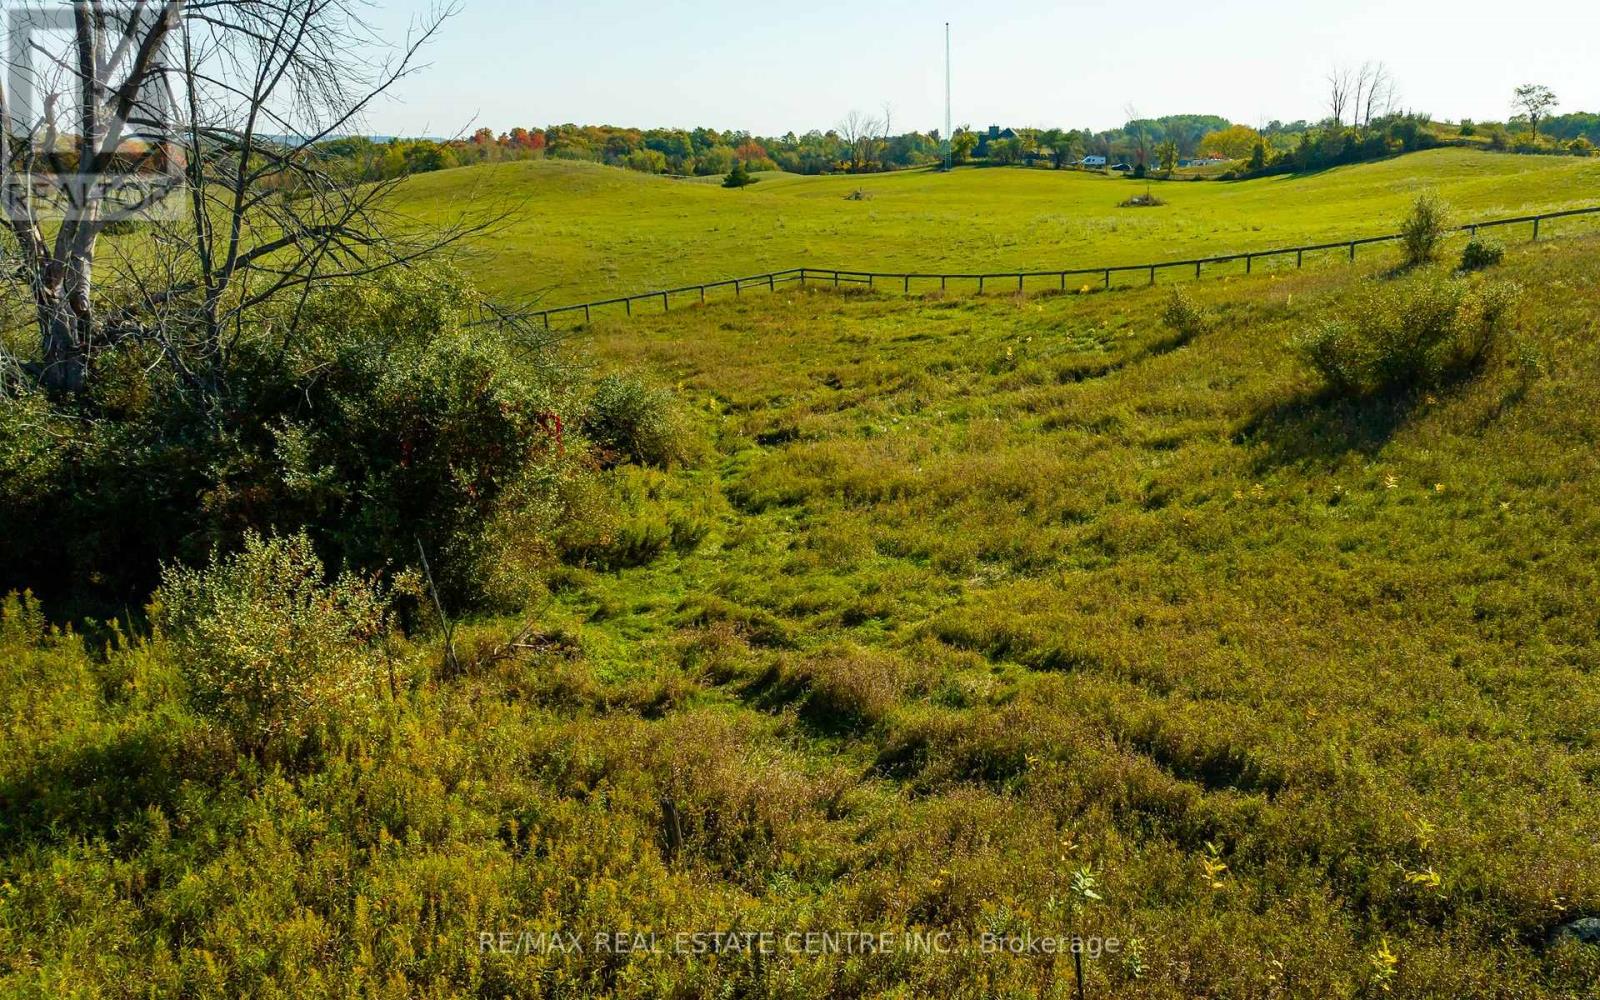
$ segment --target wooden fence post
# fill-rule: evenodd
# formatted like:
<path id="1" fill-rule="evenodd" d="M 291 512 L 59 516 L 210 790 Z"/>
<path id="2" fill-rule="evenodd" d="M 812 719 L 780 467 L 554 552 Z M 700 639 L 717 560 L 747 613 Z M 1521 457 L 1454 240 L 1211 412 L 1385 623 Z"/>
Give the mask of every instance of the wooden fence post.
<path id="1" fill-rule="evenodd" d="M 1149 269 L 1149 285 L 1154 286 L 1156 279 L 1156 268 L 1152 265 Z"/>
<path id="2" fill-rule="evenodd" d="M 1540 217 L 1534 217 L 1533 224 L 1532 240 L 1537 242 L 1539 238 L 1540 222 Z"/>
<path id="3" fill-rule="evenodd" d="M 1104 271 L 1104 287 L 1108 289 L 1110 286 L 1111 272 L 1109 268 Z"/>
<path id="4" fill-rule="evenodd" d="M 1017 276 L 1017 290 L 1020 294 L 1023 290 L 1023 275 L 1019 273 Z"/>
<path id="5" fill-rule="evenodd" d="M 699 300 L 702 305 L 706 302 L 706 290 L 704 284 L 699 287 Z"/>
<path id="6" fill-rule="evenodd" d="M 1246 271 L 1247 275 L 1251 273 L 1253 269 L 1253 255 L 1247 254 L 1246 257 Z"/>
<path id="7" fill-rule="evenodd" d="M 1195 277 L 1197 280 L 1201 278 L 1201 269 L 1202 265 L 1200 261 L 1197 260 L 1194 265 Z"/>
<path id="8" fill-rule="evenodd" d="M 591 318 L 590 305 L 585 303 L 584 309 L 585 321 L 586 325 L 590 322 Z"/>
<path id="9" fill-rule="evenodd" d="M 978 294 L 982 295 L 984 291 L 985 279 L 981 274 L 978 278 Z"/>
<path id="10" fill-rule="evenodd" d="M 1303 267 L 1303 261 L 1304 249 L 1300 250 L 1297 250 L 1297 268 Z"/>
<path id="11" fill-rule="evenodd" d="M 1349 245 L 1349 261 L 1354 262 L 1356 255 L 1356 243 L 1352 241 Z"/>
<path id="12" fill-rule="evenodd" d="M 670 306 L 668 300 L 668 293 L 664 290 L 661 294 L 661 298 L 664 312 L 670 310 Z"/>
<path id="13" fill-rule="evenodd" d="M 632 298 L 624 298 L 627 315 L 631 316 L 631 306 Z"/>
<path id="14" fill-rule="evenodd" d="M 909 292 L 909 286 L 910 276 L 908 274 L 903 276 L 903 293 L 908 294 Z"/>
<path id="15" fill-rule="evenodd" d="M 775 290 L 775 276 L 772 272 L 767 275 L 769 291 Z"/>

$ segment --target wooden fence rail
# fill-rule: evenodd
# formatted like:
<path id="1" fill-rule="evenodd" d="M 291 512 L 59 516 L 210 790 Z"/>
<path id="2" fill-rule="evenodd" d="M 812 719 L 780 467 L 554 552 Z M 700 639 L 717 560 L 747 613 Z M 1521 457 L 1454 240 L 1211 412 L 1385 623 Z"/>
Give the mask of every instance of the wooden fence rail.
<path id="1" fill-rule="evenodd" d="M 1358 247 L 1397 241 L 1404 237 L 1398 233 L 1315 244 L 1162 262 L 1067 269 L 961 273 L 860 271 L 803 266 L 750 276 L 726 279 L 534 311 L 529 316 L 549 327 L 551 317 L 581 312 L 588 323 L 595 309 L 621 304 L 630 316 L 635 303 L 660 302 L 663 311 L 671 310 L 673 298 L 696 293 L 698 303 L 705 303 L 707 292 L 731 287 L 736 297 L 749 288 L 772 290 L 783 283 L 859 284 L 876 289 L 881 282 L 898 282 L 902 292 L 911 293 L 913 281 L 927 283 L 938 280 L 940 289 L 946 289 L 949 281 L 975 281 L 981 294 L 991 282 L 1002 282 L 1020 292 L 1026 279 L 1056 278 L 1059 290 L 1067 290 L 1067 278 L 1099 277 L 1103 287 L 1111 287 L 1113 274 L 1146 272 L 1149 284 L 1155 285 L 1158 271 L 1193 268 L 1195 278 L 1201 278 L 1203 266 L 1243 262 L 1246 274 L 1253 272 L 1256 261 L 1294 255 L 1296 268 L 1303 267 L 1306 254 L 1337 250 L 1346 251 L 1349 261 L 1355 261 Z M 1600 213 L 1600 205 L 1525 216 L 1480 221 L 1455 227 L 1450 231 L 1475 235 L 1480 229 L 1532 224 L 1531 240 L 1540 239 L 1540 222 Z"/>

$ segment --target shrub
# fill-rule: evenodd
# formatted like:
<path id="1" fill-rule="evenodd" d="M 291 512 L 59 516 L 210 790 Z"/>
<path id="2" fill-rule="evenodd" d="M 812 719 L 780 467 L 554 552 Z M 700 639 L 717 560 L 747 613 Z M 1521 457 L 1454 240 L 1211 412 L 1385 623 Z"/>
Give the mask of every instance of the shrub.
<path id="1" fill-rule="evenodd" d="M 1460 271 L 1475 271 L 1499 264 L 1504 256 L 1504 246 L 1498 242 L 1477 237 L 1473 237 L 1464 247 L 1460 263 Z"/>
<path id="2" fill-rule="evenodd" d="M 907 664 L 898 658 L 855 646 L 830 647 L 785 666 L 781 671 L 780 686 L 801 698 L 801 713 L 808 721 L 826 731 L 843 733 L 861 731 L 884 722 L 907 691 L 921 681 Z"/>
<path id="3" fill-rule="evenodd" d="M 1166 205 L 1165 201 L 1150 193 L 1144 193 L 1126 199 L 1120 203 L 1118 207 L 1160 207 Z"/>
<path id="4" fill-rule="evenodd" d="M 384 637 L 390 623 L 386 600 L 374 586 L 347 573 L 325 584 L 323 567 L 306 535 L 266 538 L 247 532 L 241 553 L 213 560 L 205 569 L 170 567 L 164 571 L 155 601 L 158 626 L 176 649 L 191 708 L 221 725 L 243 747 L 256 753 L 293 754 L 308 740 L 335 732 L 372 694 L 376 678 L 374 645 Z"/>
<path id="5" fill-rule="evenodd" d="M 603 452 L 602 459 L 610 465 L 624 458 L 643 465 L 666 467 L 687 457 L 686 434 L 669 393 L 652 387 L 635 377 L 611 374 L 601 380 L 592 392 L 582 419 L 583 430 Z"/>
<path id="6" fill-rule="evenodd" d="M 509 329 L 490 337 L 470 326 L 478 298 L 452 270 L 390 271 L 384 278 L 318 293 L 307 302 L 290 339 L 279 336 L 292 317 L 249 329 L 221 364 L 216 390 L 202 393 L 149 360 L 150 345 L 133 342 L 101 353 L 93 398 L 50 402 L 37 394 L 0 408 L 0 587 L 34 586 L 59 608 L 106 614 L 147 599 L 163 561 L 200 562 L 212 551 L 236 549 L 245 531 L 304 527 L 328 558 L 367 570 L 415 562 L 419 539 L 425 546 L 446 599 L 458 607 L 482 600 L 481 555 L 507 489 L 558 481 L 559 476 L 530 477 L 534 468 L 562 465 L 562 414 L 573 406 L 564 373 L 553 366 L 542 344 Z"/>
<path id="7" fill-rule="evenodd" d="M 1447 229 L 1447 207 L 1436 195 L 1425 193 L 1416 198 L 1411 212 L 1402 225 L 1401 233 L 1405 264 L 1410 268 L 1434 261 Z"/>
<path id="8" fill-rule="evenodd" d="M 1211 314 L 1196 304 L 1183 288 L 1174 288 L 1162 313 L 1163 323 L 1176 334 L 1178 344 L 1186 343 L 1210 329 L 1214 321 Z"/>
<path id="9" fill-rule="evenodd" d="M 1411 391 L 1436 386 L 1476 371 L 1509 334 L 1511 313 L 1520 291 L 1514 284 L 1492 283 L 1473 288 L 1464 280 L 1430 273 L 1408 281 L 1386 282 L 1370 286 L 1355 298 L 1346 316 L 1324 320 L 1290 342 L 1297 355 L 1337 394 L 1354 396 L 1383 392 Z"/>

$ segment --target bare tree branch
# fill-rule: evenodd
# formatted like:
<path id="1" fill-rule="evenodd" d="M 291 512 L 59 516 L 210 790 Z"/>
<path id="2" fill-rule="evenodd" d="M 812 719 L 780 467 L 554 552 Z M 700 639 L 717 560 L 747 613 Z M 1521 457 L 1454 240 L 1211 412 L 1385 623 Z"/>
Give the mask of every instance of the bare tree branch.
<path id="1" fill-rule="evenodd" d="M 357 130 L 368 107 L 418 67 L 417 56 L 455 8 L 435 8 L 398 47 L 381 47 L 363 16 L 364 0 L 73 0 L 71 57 L 49 54 L 37 44 L 44 113 L 39 128 L 21 121 L 0 87 L 0 192 L 16 252 L 4 280 L 27 293 L 40 332 L 39 378 L 50 389 L 73 391 L 85 388 L 95 347 L 134 338 L 156 341 L 175 369 L 201 386 L 217 384 L 229 353 L 260 311 L 280 300 L 291 332 L 312 284 L 353 280 L 444 252 L 500 223 L 504 215 L 479 210 L 431 231 L 388 210 L 388 197 L 403 178 L 365 184 L 333 170 L 318 143 Z M 143 220 L 138 252 L 112 254 L 108 285 L 95 276 L 105 226 L 132 214 Z M 65 211 L 50 243 L 40 214 L 48 208 Z M 70 120 L 57 121 L 64 93 L 70 81 Z M 65 156 L 58 135 L 71 136 Z"/>

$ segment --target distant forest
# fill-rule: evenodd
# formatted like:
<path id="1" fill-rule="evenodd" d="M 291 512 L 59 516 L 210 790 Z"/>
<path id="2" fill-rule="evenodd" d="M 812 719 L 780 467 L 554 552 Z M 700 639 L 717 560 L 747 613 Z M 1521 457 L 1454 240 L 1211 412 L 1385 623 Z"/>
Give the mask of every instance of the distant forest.
<path id="1" fill-rule="evenodd" d="M 1358 125 L 1337 120 L 1272 122 L 1256 130 L 1215 115 L 1176 115 L 1132 120 L 1116 130 L 1045 130 L 1001 125 L 956 128 L 950 142 L 954 163 L 1073 165 L 1089 154 L 1125 163 L 1140 173 L 1170 172 L 1178 162 L 1197 157 L 1237 162 L 1237 175 L 1310 169 L 1446 144 L 1470 144 L 1508 152 L 1591 155 L 1591 137 L 1600 139 L 1600 113 L 1573 113 L 1540 119 L 1537 137 L 1529 133 L 1526 121 L 1434 123 L 1428 115 L 1407 112 L 1374 117 Z M 597 162 L 652 174 L 694 176 L 725 175 L 739 162 L 749 171 L 781 170 L 798 174 L 871 173 L 932 165 L 943 158 L 943 142 L 939 130 L 893 132 L 891 113 L 877 115 L 849 114 L 832 129 L 763 137 L 742 130 L 655 128 L 565 124 L 498 132 L 485 128 L 459 139 L 377 139 L 355 136 L 329 140 L 319 147 L 364 181 L 482 163 L 542 158 Z"/>
<path id="2" fill-rule="evenodd" d="M 484 127 L 465 138 L 451 140 L 340 138 L 322 144 L 331 155 L 358 161 L 365 176 L 383 178 L 487 162 L 540 158 L 599 162 L 650 173 L 690 176 L 725 175 L 737 159 L 751 171 L 776 170 L 805 174 L 876 172 L 930 165 L 942 158 L 942 137 L 938 130 L 892 133 L 892 116 L 851 114 L 832 129 L 773 137 L 703 127 L 691 129 L 642 129 L 603 125 L 552 125 L 541 128 L 518 127 L 499 133 Z M 953 132 L 952 149 L 957 163 L 988 159 L 993 152 L 1009 163 L 1008 134 L 1028 136 L 1030 154 L 1041 144 L 1052 152 L 1059 146 L 1082 155 L 1135 156 L 1141 128 L 1146 145 L 1172 140 L 1184 156 L 1198 155 L 1204 136 L 1227 129 L 1230 122 L 1216 115 L 1176 115 L 1130 122 L 1122 128 L 1109 130 L 1038 130 L 996 125 L 986 129 L 958 128 Z"/>

